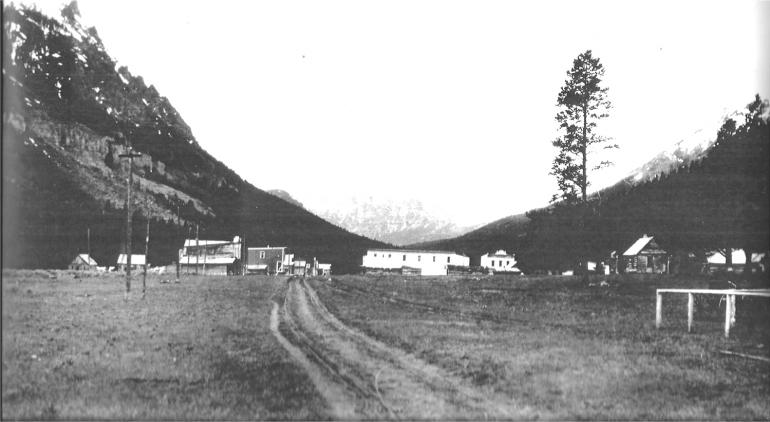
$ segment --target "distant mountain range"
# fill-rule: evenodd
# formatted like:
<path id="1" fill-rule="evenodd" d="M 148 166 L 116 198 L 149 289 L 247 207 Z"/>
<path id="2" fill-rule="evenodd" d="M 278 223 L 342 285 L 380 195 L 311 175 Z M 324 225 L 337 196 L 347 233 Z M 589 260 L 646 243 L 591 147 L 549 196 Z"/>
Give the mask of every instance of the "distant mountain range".
<path id="1" fill-rule="evenodd" d="M 75 1 L 63 8 L 61 18 L 54 19 L 30 7 L 4 4 L 3 65 L 3 267 L 63 268 L 79 253 L 87 252 L 89 229 L 91 253 L 100 265 L 113 265 L 125 242 L 125 210 L 127 163 L 121 156 L 129 143 L 141 156 L 133 161 L 134 180 L 132 206 L 134 211 L 133 252 L 143 251 L 145 222 L 150 219 L 151 233 L 149 260 L 153 265 L 171 263 L 184 238 L 199 232 L 203 239 L 231 239 L 237 235 L 244 237 L 249 246 L 270 244 L 288 246 L 299 256 L 332 263 L 334 272 L 356 272 L 366 248 L 386 245 L 346 231 L 314 215 L 282 191 L 265 192 L 247 182 L 200 147 L 187 124 L 171 104 L 157 89 L 115 62 L 105 50 L 96 29 L 81 26 Z"/>
<path id="2" fill-rule="evenodd" d="M 436 217 L 427 212 L 421 202 L 415 199 L 403 201 L 377 199 L 371 198 L 352 198 L 349 206 L 344 207 L 344 211 L 331 211 L 319 212 L 320 216 L 333 223 L 352 232 L 374 239 L 399 246 L 458 236 L 472 229 L 472 227 L 459 227 L 453 223 Z"/>

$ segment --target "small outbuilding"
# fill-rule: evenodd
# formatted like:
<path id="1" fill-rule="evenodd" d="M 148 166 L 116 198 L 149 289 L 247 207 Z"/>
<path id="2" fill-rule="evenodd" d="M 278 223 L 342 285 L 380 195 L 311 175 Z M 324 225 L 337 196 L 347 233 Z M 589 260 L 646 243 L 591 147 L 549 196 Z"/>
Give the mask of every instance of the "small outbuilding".
<path id="1" fill-rule="evenodd" d="M 331 264 L 329 263 L 319 263 L 317 266 L 317 275 L 322 276 L 330 276 L 331 274 Z"/>
<path id="2" fill-rule="evenodd" d="M 131 254 L 131 270 L 137 270 L 145 265 L 145 254 Z M 117 261 L 117 271 L 126 271 L 127 263 L 127 254 L 119 254 Z"/>
<path id="3" fill-rule="evenodd" d="M 623 253 L 623 257 L 625 264 L 625 273 L 667 273 L 669 268 L 669 254 L 657 244 L 652 236 L 644 235 L 638 239 Z"/>
<path id="4" fill-rule="evenodd" d="M 305 259 L 297 258 L 291 264 L 291 266 L 288 270 L 289 274 L 292 275 L 303 276 L 307 276 L 310 268 L 310 266 Z"/>
<path id="5" fill-rule="evenodd" d="M 97 270 L 98 263 L 91 257 L 87 254 L 78 254 L 69 265 L 67 269 L 80 271 L 89 270 Z"/>
<path id="6" fill-rule="evenodd" d="M 327 263 L 319 263 L 317 259 L 314 257 L 309 271 L 310 271 L 309 275 L 314 276 L 331 276 L 331 264 Z"/>

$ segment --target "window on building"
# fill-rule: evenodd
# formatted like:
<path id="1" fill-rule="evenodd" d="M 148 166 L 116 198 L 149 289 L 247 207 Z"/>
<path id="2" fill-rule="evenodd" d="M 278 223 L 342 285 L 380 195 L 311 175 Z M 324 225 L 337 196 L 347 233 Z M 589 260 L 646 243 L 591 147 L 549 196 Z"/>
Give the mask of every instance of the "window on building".
<path id="1" fill-rule="evenodd" d="M 260 259 L 264 259 L 265 257 L 265 251 L 260 251 L 260 256 L 259 254 Z"/>
<path id="2" fill-rule="evenodd" d="M 401 260 L 406 261 L 407 256 L 405 255 L 403 255 L 403 259 Z"/>
<path id="3" fill-rule="evenodd" d="M 510 261 L 506 261 L 505 265 L 508 266 Z"/>
<path id="4" fill-rule="evenodd" d="M 494 267 L 495 265 L 495 261 L 493 260 L 491 260 L 491 266 Z"/>
<path id="5" fill-rule="evenodd" d="M 422 261 L 421 260 L 421 256 L 418 255 L 417 258 L 418 258 L 418 262 Z"/>
<path id="6" fill-rule="evenodd" d="M 436 263 L 436 256 L 431 257 L 434 259 L 432 259 L 434 263 L 435 261 Z"/>
<path id="7" fill-rule="evenodd" d="M 447 257 L 447 263 L 450 263 L 451 261 L 451 257 Z"/>
<path id="8" fill-rule="evenodd" d="M 391 254 L 388 254 L 388 258 L 391 258 Z"/>
<path id="9" fill-rule="evenodd" d="M 377 257 L 377 253 L 374 253 L 374 257 Z"/>

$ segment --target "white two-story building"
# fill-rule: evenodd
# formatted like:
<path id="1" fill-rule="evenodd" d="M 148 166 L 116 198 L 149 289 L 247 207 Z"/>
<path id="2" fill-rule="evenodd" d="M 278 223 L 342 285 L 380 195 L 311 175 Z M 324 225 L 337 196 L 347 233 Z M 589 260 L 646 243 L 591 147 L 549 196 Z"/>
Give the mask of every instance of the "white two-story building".
<path id="1" fill-rule="evenodd" d="M 421 275 L 447 275 L 449 267 L 469 267 L 469 257 L 446 251 L 412 250 L 388 249 L 369 249 L 362 259 L 362 266 L 365 272 L 380 271 L 385 271 L 405 273 L 415 273 Z"/>
<path id="2" fill-rule="evenodd" d="M 480 266 L 486 269 L 494 272 L 498 272 L 521 273 L 521 272 L 516 266 L 515 254 L 509 254 L 504 250 L 498 250 L 493 254 L 486 253 L 480 257 Z"/>

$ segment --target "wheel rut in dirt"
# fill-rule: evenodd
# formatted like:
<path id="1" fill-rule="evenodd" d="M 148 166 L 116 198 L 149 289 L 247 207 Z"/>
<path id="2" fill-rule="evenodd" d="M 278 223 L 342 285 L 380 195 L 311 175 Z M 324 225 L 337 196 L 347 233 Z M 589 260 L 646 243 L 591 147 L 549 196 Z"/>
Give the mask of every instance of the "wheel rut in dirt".
<path id="1" fill-rule="evenodd" d="M 333 387 L 337 392 L 326 395 L 334 418 L 344 418 L 372 418 L 507 418 L 523 414 L 510 399 L 497 400 L 467 385 L 460 379 L 403 351 L 384 344 L 342 323 L 324 306 L 311 286 L 299 279 L 289 280 L 283 303 L 274 307 L 275 336 L 281 336 L 288 345 L 284 345 L 294 357 L 299 349 L 305 362 L 300 362 L 309 372 L 319 391 Z"/>

